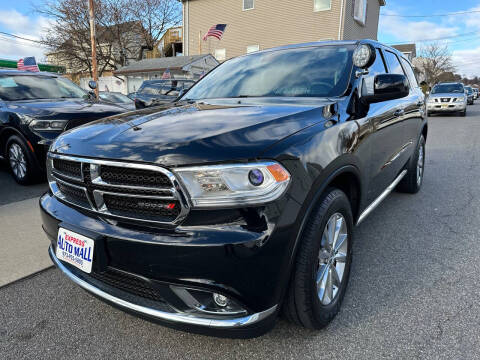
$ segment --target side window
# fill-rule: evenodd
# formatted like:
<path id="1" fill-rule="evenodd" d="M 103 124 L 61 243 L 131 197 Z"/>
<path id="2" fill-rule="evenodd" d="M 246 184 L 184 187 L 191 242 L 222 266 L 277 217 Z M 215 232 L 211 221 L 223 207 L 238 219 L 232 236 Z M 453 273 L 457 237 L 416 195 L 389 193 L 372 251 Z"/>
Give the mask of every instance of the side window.
<path id="1" fill-rule="evenodd" d="M 382 56 L 379 50 L 380 49 L 376 49 L 376 59 L 373 65 L 369 69 L 369 74 L 364 76 L 363 79 L 362 94 L 373 95 L 374 91 L 374 80 L 376 75 L 379 74 L 385 73 L 387 72 L 385 64 Z"/>
<path id="2" fill-rule="evenodd" d="M 216 49 L 215 52 L 215 57 L 218 61 L 222 61 L 226 60 L 226 49 Z"/>
<path id="3" fill-rule="evenodd" d="M 418 83 L 414 72 L 409 62 L 402 58 L 401 57 L 401 61 L 408 78 L 411 86 L 413 88 L 418 88 Z"/>
<path id="4" fill-rule="evenodd" d="M 362 25 L 365 26 L 366 22 L 367 12 L 367 0 L 353 0 L 353 16 L 356 21 Z"/>
<path id="5" fill-rule="evenodd" d="M 331 9 L 331 0 L 314 0 L 314 10 L 315 12 L 329 10 Z"/>
<path id="6" fill-rule="evenodd" d="M 249 10 L 254 9 L 254 0 L 243 0 L 243 10 Z"/>
<path id="7" fill-rule="evenodd" d="M 393 53 L 389 51 L 385 51 L 385 55 L 387 63 L 389 68 L 389 72 L 393 74 L 398 74 L 405 75 L 405 74 L 399 61 L 397 56 Z"/>

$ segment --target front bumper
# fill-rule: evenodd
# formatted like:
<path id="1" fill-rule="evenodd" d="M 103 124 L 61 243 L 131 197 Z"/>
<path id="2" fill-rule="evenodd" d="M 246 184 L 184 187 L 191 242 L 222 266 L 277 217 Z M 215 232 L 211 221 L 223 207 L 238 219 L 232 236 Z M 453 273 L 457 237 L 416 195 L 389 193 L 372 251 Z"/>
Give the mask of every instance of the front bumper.
<path id="1" fill-rule="evenodd" d="M 211 328 L 225 329 L 246 327 L 264 320 L 276 312 L 277 306 L 274 306 L 264 311 L 240 317 L 236 317 L 221 319 L 215 319 L 206 317 L 196 316 L 186 313 L 179 313 L 163 311 L 152 307 L 145 306 L 130 302 L 105 291 L 91 284 L 77 276 L 55 256 L 52 244 L 49 248 L 49 254 L 52 261 L 56 267 L 60 270 L 71 280 L 85 290 L 102 299 L 128 311 L 134 312 L 145 316 L 160 320 L 182 324 L 186 324 Z"/>
<path id="2" fill-rule="evenodd" d="M 278 232 L 270 226 L 259 229 L 249 229 L 249 226 L 241 223 L 203 226 L 180 226 L 175 229 L 149 229 L 124 226 L 110 222 L 66 205 L 48 193 L 40 199 L 43 227 L 51 242 L 49 253 L 55 265 L 69 278 L 84 289 L 101 299 L 126 311 L 175 328 L 217 336 L 248 337 L 261 335 L 273 327 L 281 299 L 289 278 L 289 265 L 294 227 L 282 227 Z M 92 276 L 58 260 L 55 255 L 57 231 L 60 226 L 96 239 Z M 173 285 L 227 296 L 246 309 L 245 313 L 233 315 L 219 315 L 203 314 L 178 306 L 178 299 L 173 299 L 170 289 Z M 145 298 L 137 292 L 133 293 L 104 282 L 97 276 L 103 276 L 105 270 L 125 273 L 130 278 L 140 279 L 148 285 L 157 289 L 162 297 L 162 303 Z M 285 219 L 276 218 L 277 224 L 285 224 Z"/>
<path id="3" fill-rule="evenodd" d="M 458 103 L 460 104 L 453 103 L 450 103 L 446 104 L 427 104 L 427 108 L 428 112 L 433 113 L 437 113 L 456 112 L 465 111 L 466 109 L 467 104 L 465 103 Z"/>

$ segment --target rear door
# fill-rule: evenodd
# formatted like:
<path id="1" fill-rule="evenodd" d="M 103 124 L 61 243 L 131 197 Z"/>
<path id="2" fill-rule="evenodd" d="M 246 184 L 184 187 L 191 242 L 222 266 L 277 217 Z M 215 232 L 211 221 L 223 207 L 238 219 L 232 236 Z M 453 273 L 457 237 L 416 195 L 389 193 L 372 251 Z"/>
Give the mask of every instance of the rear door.
<path id="1" fill-rule="evenodd" d="M 416 79 L 415 74 L 409 62 L 405 59 L 401 58 L 401 63 L 410 83 L 410 93 L 409 97 L 405 99 L 407 103 L 405 109 L 405 140 L 407 144 L 411 144 L 414 145 L 409 147 L 405 154 L 408 160 L 415 150 L 418 139 L 425 114 L 425 96 L 420 88 Z"/>

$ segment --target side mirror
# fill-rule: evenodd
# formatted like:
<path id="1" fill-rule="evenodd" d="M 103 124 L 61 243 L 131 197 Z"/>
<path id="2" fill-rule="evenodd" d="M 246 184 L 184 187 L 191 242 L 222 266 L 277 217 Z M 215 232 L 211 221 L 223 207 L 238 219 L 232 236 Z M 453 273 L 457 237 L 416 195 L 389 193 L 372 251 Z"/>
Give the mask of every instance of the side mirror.
<path id="1" fill-rule="evenodd" d="M 363 97 L 363 100 L 368 103 L 376 103 L 390 100 L 399 99 L 405 97 L 409 95 L 409 88 L 408 81 L 405 75 L 395 74 L 380 74 L 375 76 L 374 83 L 374 95 L 368 95 Z"/>
<path id="2" fill-rule="evenodd" d="M 89 85 L 90 89 L 95 90 L 97 87 L 97 83 L 94 81 L 92 80 L 88 82 L 88 87 Z"/>

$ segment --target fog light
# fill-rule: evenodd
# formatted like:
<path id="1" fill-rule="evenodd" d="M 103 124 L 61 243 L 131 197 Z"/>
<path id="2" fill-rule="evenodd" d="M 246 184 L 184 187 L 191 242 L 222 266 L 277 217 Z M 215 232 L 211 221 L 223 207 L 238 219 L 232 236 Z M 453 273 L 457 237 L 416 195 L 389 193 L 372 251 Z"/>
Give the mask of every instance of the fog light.
<path id="1" fill-rule="evenodd" d="M 227 297 L 220 294 L 214 293 L 213 296 L 214 301 L 218 306 L 223 307 L 227 306 L 229 301 Z"/>
<path id="2" fill-rule="evenodd" d="M 264 176 L 261 170 L 258 169 L 254 169 L 250 171 L 248 175 L 250 183 L 255 186 L 260 186 L 264 181 Z"/>

